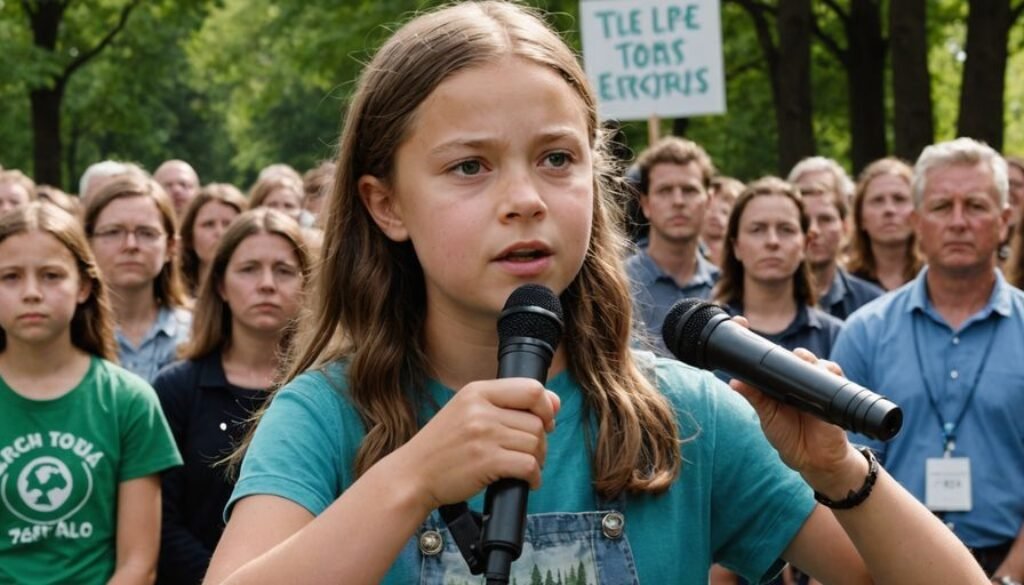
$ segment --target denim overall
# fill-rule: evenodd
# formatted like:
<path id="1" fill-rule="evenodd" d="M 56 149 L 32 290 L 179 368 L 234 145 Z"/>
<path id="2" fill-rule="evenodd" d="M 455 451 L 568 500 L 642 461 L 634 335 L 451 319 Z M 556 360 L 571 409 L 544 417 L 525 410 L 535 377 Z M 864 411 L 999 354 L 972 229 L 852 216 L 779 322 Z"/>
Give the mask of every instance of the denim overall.
<path id="1" fill-rule="evenodd" d="M 576 513 L 555 513 L 531 515 L 527 518 L 522 554 L 512 565 L 510 583 L 529 585 L 535 572 L 544 580 L 550 573 L 555 582 L 594 585 L 639 585 L 635 564 L 625 529 L 625 519 L 621 499 L 611 502 L 599 500 L 599 505 L 604 511 Z M 484 583 L 484 577 L 471 574 L 450 532 L 435 510 L 425 521 L 415 537 L 421 557 L 420 585 L 467 585 Z"/>

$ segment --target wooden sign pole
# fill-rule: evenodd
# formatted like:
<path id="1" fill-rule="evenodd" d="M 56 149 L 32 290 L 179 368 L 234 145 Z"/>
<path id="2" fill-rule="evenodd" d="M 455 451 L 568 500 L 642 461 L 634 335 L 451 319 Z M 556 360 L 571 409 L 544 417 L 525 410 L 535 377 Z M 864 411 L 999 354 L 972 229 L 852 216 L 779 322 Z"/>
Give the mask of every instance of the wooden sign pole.
<path id="1" fill-rule="evenodd" d="M 652 114 L 648 120 L 648 146 L 653 145 L 660 137 L 660 119 L 656 114 Z"/>

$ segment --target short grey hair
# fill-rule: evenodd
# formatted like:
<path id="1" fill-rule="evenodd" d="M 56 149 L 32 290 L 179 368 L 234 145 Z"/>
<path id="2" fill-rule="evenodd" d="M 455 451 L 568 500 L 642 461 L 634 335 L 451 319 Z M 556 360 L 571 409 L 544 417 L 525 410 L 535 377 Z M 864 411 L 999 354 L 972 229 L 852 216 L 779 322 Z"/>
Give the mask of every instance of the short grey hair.
<path id="1" fill-rule="evenodd" d="M 1000 210 L 1008 205 L 1008 169 L 1006 160 L 997 152 L 985 143 L 970 138 L 962 137 L 954 140 L 930 145 L 923 150 L 914 167 L 912 190 L 915 209 L 920 207 L 924 197 L 928 172 L 935 168 L 956 165 L 972 166 L 983 163 L 988 167 L 997 191 Z"/>
<path id="2" fill-rule="evenodd" d="M 827 172 L 833 177 L 835 186 L 848 203 L 852 200 L 855 190 L 855 184 L 841 165 L 833 159 L 821 156 L 813 156 L 801 160 L 791 170 L 786 181 L 795 184 L 802 174 L 814 172 Z"/>

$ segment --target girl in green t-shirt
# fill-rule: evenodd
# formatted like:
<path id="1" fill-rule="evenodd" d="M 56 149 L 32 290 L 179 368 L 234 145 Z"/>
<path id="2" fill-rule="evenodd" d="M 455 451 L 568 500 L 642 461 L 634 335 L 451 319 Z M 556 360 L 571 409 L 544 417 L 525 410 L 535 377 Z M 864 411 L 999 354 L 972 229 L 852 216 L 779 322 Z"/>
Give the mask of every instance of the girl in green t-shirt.
<path id="1" fill-rule="evenodd" d="M 54 205 L 34 203 L 0 218 L 0 499 L 0 583 L 149 583 L 155 573 L 160 523 L 160 472 L 181 462 L 151 386 L 114 364 L 116 354 L 106 292 L 83 231 L 76 219 Z"/>

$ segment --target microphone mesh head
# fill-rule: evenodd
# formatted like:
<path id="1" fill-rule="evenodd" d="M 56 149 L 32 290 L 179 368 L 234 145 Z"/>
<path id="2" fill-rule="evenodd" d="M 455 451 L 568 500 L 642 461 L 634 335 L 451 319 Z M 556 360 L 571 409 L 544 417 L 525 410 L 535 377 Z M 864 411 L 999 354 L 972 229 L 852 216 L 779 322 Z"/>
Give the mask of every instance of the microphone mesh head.
<path id="1" fill-rule="evenodd" d="M 724 312 L 721 308 L 714 304 L 699 299 L 689 298 L 678 301 L 666 316 L 662 330 L 662 336 L 667 348 L 681 361 L 699 368 L 706 369 L 702 353 L 698 351 L 700 347 L 700 335 L 713 317 Z"/>
<path id="2" fill-rule="evenodd" d="M 551 290 L 541 285 L 533 284 L 526 284 L 513 291 L 507 300 L 498 323 L 498 332 L 501 342 L 514 337 L 530 337 L 543 341 L 553 348 L 556 348 L 562 334 L 563 324 L 563 313 L 559 299 Z"/>

